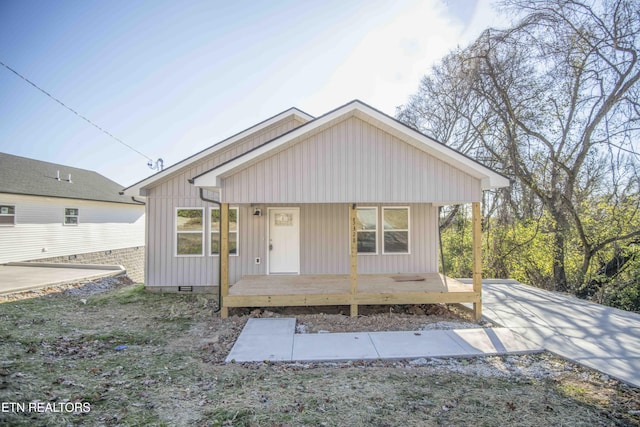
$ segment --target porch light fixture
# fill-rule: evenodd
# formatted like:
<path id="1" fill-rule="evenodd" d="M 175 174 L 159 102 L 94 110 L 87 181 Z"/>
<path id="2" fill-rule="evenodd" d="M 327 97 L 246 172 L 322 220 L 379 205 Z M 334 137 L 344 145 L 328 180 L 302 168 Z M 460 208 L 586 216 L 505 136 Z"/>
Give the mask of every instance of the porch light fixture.
<path id="1" fill-rule="evenodd" d="M 262 216 L 262 212 L 260 208 L 256 208 L 255 210 L 254 208 L 254 213 L 252 214 L 256 217 L 260 217 Z"/>

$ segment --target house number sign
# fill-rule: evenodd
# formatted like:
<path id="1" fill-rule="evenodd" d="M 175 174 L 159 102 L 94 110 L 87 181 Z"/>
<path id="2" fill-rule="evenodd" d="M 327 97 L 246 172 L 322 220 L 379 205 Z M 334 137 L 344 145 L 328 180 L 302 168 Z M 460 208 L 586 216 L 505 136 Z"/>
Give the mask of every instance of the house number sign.
<path id="1" fill-rule="evenodd" d="M 292 226 L 293 224 L 293 215 L 289 213 L 277 213 L 275 216 L 275 225 L 278 226 Z"/>

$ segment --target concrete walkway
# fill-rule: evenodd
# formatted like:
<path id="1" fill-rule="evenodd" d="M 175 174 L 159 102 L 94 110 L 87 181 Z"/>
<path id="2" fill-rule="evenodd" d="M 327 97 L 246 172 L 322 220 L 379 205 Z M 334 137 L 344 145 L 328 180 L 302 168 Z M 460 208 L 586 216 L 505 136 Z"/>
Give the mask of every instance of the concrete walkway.
<path id="1" fill-rule="evenodd" d="M 540 347 L 533 344 L 504 328 L 444 330 L 401 332 L 324 333 L 316 334 L 295 334 L 296 318 L 274 318 L 260 319 L 250 318 L 225 361 L 227 362 L 298 361 L 323 361 L 401 359 L 426 357 L 479 356 L 513 353 L 527 353 L 543 351 Z"/>
<path id="2" fill-rule="evenodd" d="M 400 332 L 305 334 L 295 334 L 295 319 L 250 319 L 226 360 L 231 361 L 310 361 L 465 356 L 532 352 L 545 349 L 573 362 L 592 368 L 636 387 L 640 387 L 640 315 L 611 308 L 566 295 L 528 286 L 512 280 L 485 280 L 483 284 L 483 317 L 505 328 Z"/>
<path id="3" fill-rule="evenodd" d="M 604 306 L 559 293 L 542 290 L 515 281 L 501 280 L 483 280 L 483 313 L 486 318 L 517 333 L 536 344 L 564 358 L 597 370 L 629 384 L 640 387 L 640 315 Z"/>
<path id="4" fill-rule="evenodd" d="M 9 263 L 11 264 L 0 265 L 0 295 L 26 291 L 65 283 L 69 283 L 92 280 L 97 278 L 122 274 L 126 270 L 121 266 L 99 265 L 61 264 L 27 263 Z"/>

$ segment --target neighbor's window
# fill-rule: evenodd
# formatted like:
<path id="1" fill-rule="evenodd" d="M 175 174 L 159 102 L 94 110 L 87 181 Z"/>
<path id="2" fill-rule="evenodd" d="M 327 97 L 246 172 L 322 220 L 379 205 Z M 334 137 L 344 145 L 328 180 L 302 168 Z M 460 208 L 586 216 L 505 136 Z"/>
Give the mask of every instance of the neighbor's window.
<path id="1" fill-rule="evenodd" d="M 383 221 L 383 253 L 387 254 L 392 253 L 409 253 L 409 207 L 382 207 Z"/>
<path id="2" fill-rule="evenodd" d="M 176 211 L 176 253 L 178 256 L 183 255 L 204 255 L 203 247 L 204 243 L 204 210 L 201 208 L 178 208 Z"/>
<path id="3" fill-rule="evenodd" d="M 377 254 L 377 208 L 373 207 L 363 207 L 356 210 L 357 216 L 357 252 L 360 254 Z"/>
<path id="4" fill-rule="evenodd" d="M 79 215 L 79 209 L 75 208 L 65 208 L 64 223 L 64 225 L 78 225 Z"/>
<path id="5" fill-rule="evenodd" d="M 0 205 L 0 226 L 11 226 L 15 225 L 15 205 Z"/>
<path id="6" fill-rule="evenodd" d="M 229 255 L 238 255 L 238 215 L 239 211 L 237 207 L 229 207 Z M 220 208 L 211 208 L 211 255 L 219 255 L 220 251 Z"/>

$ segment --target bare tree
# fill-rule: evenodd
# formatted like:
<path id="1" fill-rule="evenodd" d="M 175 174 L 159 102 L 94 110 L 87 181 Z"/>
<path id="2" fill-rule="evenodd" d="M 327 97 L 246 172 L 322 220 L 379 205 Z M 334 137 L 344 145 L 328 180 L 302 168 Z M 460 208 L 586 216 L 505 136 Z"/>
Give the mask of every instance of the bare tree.
<path id="1" fill-rule="evenodd" d="M 487 30 L 467 49 L 453 53 L 423 81 L 417 95 L 423 103 L 413 98 L 398 116 L 415 126 L 428 127 L 437 135 L 483 158 L 490 158 L 489 164 L 516 179 L 516 198 L 527 201 L 531 210 L 536 199 L 553 219 L 552 231 L 553 279 L 557 290 L 570 291 L 566 265 L 567 240 L 576 236 L 584 259 L 572 278 L 574 288 L 582 284 L 596 254 L 619 242 L 634 241 L 640 234 L 638 211 L 638 177 L 634 172 L 638 165 L 637 143 L 640 120 L 640 66 L 638 57 L 640 36 L 640 2 L 636 0 L 591 1 L 553 0 L 505 0 L 502 5 L 521 20 L 509 30 Z M 617 209 L 626 224 L 612 224 L 608 233 L 600 233 L 588 218 L 594 211 L 594 200 L 605 200 Z M 512 212 L 523 209 L 511 200 Z"/>
<path id="2" fill-rule="evenodd" d="M 477 89 L 501 118 L 507 133 L 506 138 L 493 148 L 494 153 L 504 158 L 520 181 L 534 191 L 554 219 L 553 266 L 554 281 L 559 290 L 568 290 L 565 262 L 566 238 L 572 224 L 578 233 L 585 259 L 577 281 L 581 283 L 594 253 L 608 244 L 640 235 L 640 229 L 598 242 L 588 236 L 579 207 L 580 199 L 594 193 L 593 182 L 605 176 L 597 166 L 604 155 L 620 156 L 620 150 L 635 152 L 628 138 L 638 134 L 637 100 L 632 99 L 640 79 L 638 48 L 640 29 L 640 5 L 637 1 L 623 0 L 600 4 L 565 0 L 509 0 L 504 3 L 513 10 L 527 14 L 518 25 L 508 31 L 487 31 L 471 49 L 473 59 L 477 65 Z M 610 172 L 614 177 L 620 164 L 613 161 Z"/>

